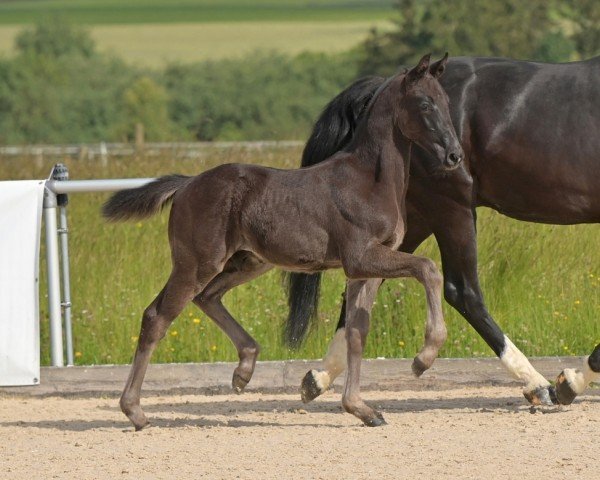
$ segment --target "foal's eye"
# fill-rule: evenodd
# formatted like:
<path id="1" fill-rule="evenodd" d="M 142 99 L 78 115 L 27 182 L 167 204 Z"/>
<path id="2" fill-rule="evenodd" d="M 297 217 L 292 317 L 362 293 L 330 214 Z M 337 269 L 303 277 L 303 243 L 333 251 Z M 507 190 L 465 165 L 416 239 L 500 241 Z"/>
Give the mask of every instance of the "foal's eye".
<path id="1" fill-rule="evenodd" d="M 429 103 L 422 103 L 420 106 L 421 111 L 426 112 L 430 111 L 431 109 L 431 107 Z"/>

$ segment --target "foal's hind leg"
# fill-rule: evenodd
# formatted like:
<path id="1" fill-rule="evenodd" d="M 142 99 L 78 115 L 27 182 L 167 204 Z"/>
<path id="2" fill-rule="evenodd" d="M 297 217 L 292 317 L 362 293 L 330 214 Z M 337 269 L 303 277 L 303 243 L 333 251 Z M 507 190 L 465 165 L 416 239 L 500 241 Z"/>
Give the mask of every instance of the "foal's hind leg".
<path id="1" fill-rule="evenodd" d="M 156 298 L 144 311 L 138 343 L 130 372 L 123 392 L 120 399 L 120 407 L 133 424 L 137 431 L 143 428 L 149 423 L 140 405 L 140 396 L 141 388 L 150 358 L 157 344 L 164 336 L 169 326 L 190 300 L 198 293 L 199 287 L 198 280 L 194 272 L 180 273 L 174 269 L 166 285 Z"/>
<path id="2" fill-rule="evenodd" d="M 194 303 L 204 311 L 226 334 L 230 338 L 237 350 L 239 358 L 239 363 L 233 373 L 232 386 L 237 393 L 241 393 L 252 377 L 256 362 L 260 349 L 258 344 L 231 315 L 223 305 L 221 301 L 223 295 L 232 288 L 247 282 L 271 269 L 271 265 L 260 262 L 257 258 L 246 252 L 238 252 L 227 264 L 223 272 L 213 279 L 203 292 L 194 298 Z"/>

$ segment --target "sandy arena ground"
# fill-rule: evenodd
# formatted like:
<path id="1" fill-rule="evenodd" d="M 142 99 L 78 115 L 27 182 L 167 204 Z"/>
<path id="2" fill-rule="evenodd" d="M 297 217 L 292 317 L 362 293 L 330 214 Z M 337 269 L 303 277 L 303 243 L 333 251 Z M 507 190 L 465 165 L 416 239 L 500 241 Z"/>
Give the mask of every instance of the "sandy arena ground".
<path id="1" fill-rule="evenodd" d="M 600 430 L 600 393 L 593 390 L 570 407 L 529 409 L 516 387 L 461 388 L 437 391 L 365 392 L 363 397 L 384 412 L 388 425 L 380 428 L 364 428 L 357 419 L 341 411 L 340 394 L 331 391 L 310 405 L 302 405 L 297 395 L 252 393 L 241 395 L 172 395 L 143 397 L 142 402 L 152 423 L 151 427 L 136 433 L 118 409 L 117 398 L 81 398 L 0 396 L 0 479 L 64 478 L 75 479 L 335 479 L 386 479 L 449 478 L 453 479 L 536 478 L 568 479 L 597 478 L 600 473 L 598 437 Z"/>

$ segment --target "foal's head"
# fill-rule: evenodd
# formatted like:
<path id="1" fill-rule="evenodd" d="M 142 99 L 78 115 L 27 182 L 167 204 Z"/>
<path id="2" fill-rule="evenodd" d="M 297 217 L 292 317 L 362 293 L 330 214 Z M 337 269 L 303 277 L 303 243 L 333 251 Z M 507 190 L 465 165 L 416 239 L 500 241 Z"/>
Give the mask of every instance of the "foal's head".
<path id="1" fill-rule="evenodd" d="M 448 57 L 447 53 L 442 59 L 430 65 L 430 55 L 424 56 L 416 66 L 405 74 L 400 87 L 402 91 L 399 113 L 397 117 L 398 125 L 403 135 L 418 145 L 440 162 L 442 168 L 449 170 L 457 167 L 463 158 L 464 154 L 455 132 L 449 113 L 449 102 L 448 97 L 438 81 L 444 71 Z"/>

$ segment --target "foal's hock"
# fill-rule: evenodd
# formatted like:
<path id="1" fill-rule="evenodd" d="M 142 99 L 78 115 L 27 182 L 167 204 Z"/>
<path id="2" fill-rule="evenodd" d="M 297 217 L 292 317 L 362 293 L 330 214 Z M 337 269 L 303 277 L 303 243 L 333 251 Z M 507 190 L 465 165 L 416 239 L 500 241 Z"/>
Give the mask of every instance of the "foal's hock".
<path id="1" fill-rule="evenodd" d="M 405 233 L 405 197 L 412 144 L 416 143 L 437 159 L 439 169 L 455 168 L 464 156 L 448 114 L 448 100 L 437 79 L 445 68 L 447 56 L 431 65 L 426 55 L 416 67 L 387 81 L 374 96 L 350 146 L 319 165 L 300 170 L 281 170 L 251 165 L 225 164 L 194 177 L 166 176 L 140 188 L 118 192 L 104 206 L 104 215 L 111 220 L 142 218 L 155 213 L 169 201 L 173 202 L 169 222 L 169 238 L 172 256 L 172 272 L 164 288 L 145 311 L 133 364 L 120 401 L 121 408 L 138 430 L 149 424 L 140 406 L 141 385 L 153 350 L 171 323 L 188 302 L 192 301 L 222 328 L 236 346 L 240 360 L 233 376 L 233 387 L 241 392 L 252 377 L 259 350 L 258 344 L 236 321 L 221 303 L 222 294 L 276 266 L 291 271 L 316 272 L 331 268 L 343 268 L 348 280 L 347 302 L 355 307 L 347 321 L 348 373 L 342 401 L 344 408 L 370 426 L 383 425 L 383 417 L 361 400 L 359 392 L 360 362 L 369 325 L 369 305 L 363 305 L 366 292 L 377 287 L 379 278 L 414 277 L 425 286 L 428 312 L 424 346 L 415 359 L 412 370 L 418 375 L 431 366 L 446 336 L 441 306 L 441 276 L 432 260 L 396 251 Z"/>

